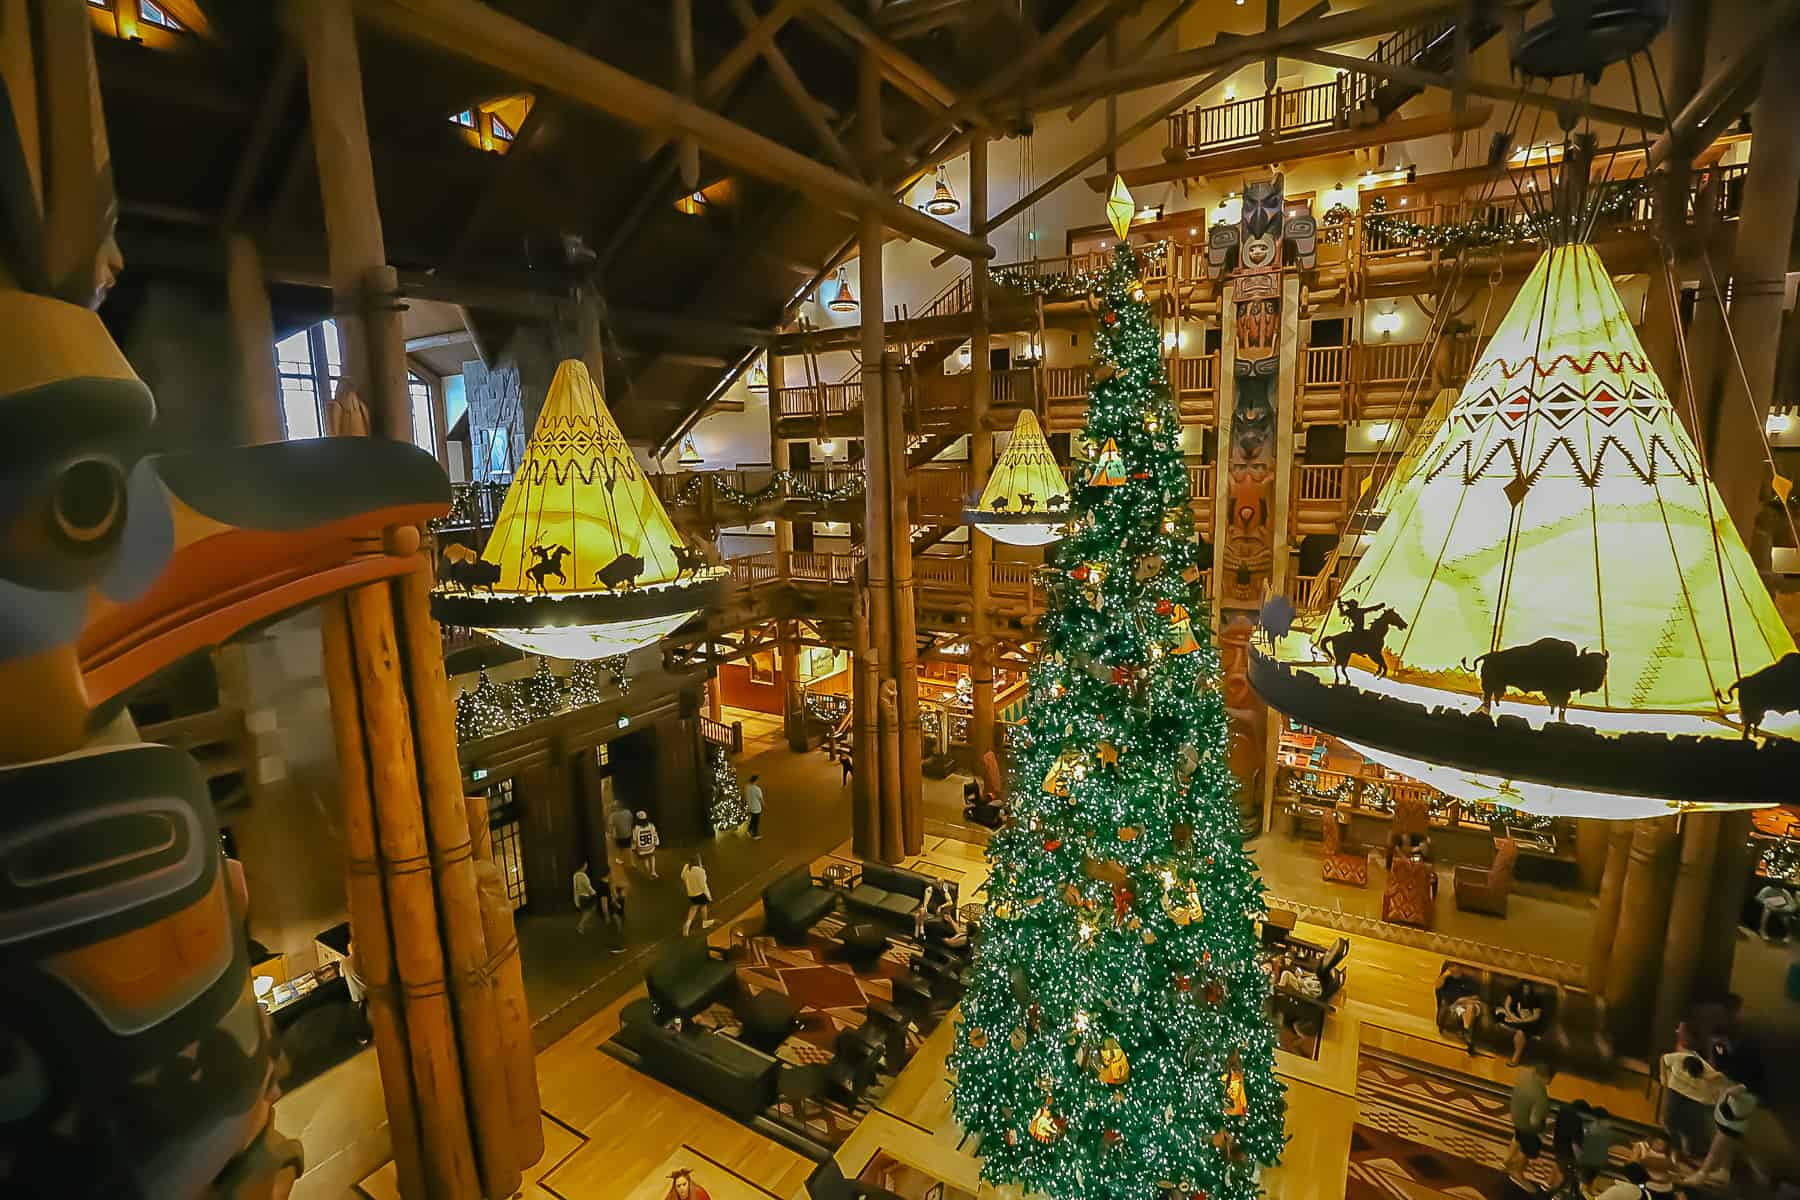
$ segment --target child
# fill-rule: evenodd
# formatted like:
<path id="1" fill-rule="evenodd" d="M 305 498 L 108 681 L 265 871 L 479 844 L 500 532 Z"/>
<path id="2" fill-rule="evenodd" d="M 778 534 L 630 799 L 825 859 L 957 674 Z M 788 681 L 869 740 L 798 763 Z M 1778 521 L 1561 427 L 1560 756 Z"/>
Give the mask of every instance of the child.
<path id="1" fill-rule="evenodd" d="M 635 813 L 635 822 L 631 831 L 631 844 L 638 861 L 638 866 L 652 879 L 659 878 L 655 854 L 660 845 L 660 838 L 657 828 L 649 819 L 646 811 L 640 810 Z"/>
<path id="2" fill-rule="evenodd" d="M 689 901 L 689 909 L 682 930 L 682 936 L 688 936 L 697 913 L 700 917 L 702 929 L 710 929 L 715 923 L 710 917 L 710 904 L 712 900 L 707 873 L 700 856 L 697 852 L 691 862 L 682 868 L 681 879 Z"/>

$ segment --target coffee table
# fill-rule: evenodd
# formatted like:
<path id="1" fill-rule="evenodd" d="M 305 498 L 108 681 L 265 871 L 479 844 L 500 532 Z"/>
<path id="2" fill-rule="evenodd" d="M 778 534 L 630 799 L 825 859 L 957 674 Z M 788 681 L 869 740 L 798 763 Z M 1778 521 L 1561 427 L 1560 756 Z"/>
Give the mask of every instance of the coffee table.
<path id="1" fill-rule="evenodd" d="M 889 933 L 879 926 L 868 923 L 855 923 L 847 926 L 839 933 L 838 941 L 842 955 L 859 974 L 871 971 L 889 946 L 891 939 Z"/>
<path id="2" fill-rule="evenodd" d="M 766 1053 L 774 1053 L 788 1036 L 800 1028 L 799 1007 L 785 994 L 771 989 L 748 995 L 737 1003 L 735 1011 L 742 1024 L 740 1040 Z"/>

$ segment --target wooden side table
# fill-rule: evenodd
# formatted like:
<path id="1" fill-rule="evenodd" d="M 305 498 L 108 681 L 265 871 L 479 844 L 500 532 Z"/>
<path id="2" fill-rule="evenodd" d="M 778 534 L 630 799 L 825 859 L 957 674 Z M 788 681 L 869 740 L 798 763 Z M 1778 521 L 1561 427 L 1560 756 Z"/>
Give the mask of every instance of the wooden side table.
<path id="1" fill-rule="evenodd" d="M 848 863 L 834 862 L 826 866 L 821 873 L 822 880 L 830 887 L 841 889 L 847 888 L 851 879 L 857 874 L 857 868 Z"/>
<path id="2" fill-rule="evenodd" d="M 765 936 L 756 929 L 754 921 L 741 921 L 731 927 L 728 951 L 731 956 L 751 965 L 764 965 L 767 961 L 761 944 Z"/>

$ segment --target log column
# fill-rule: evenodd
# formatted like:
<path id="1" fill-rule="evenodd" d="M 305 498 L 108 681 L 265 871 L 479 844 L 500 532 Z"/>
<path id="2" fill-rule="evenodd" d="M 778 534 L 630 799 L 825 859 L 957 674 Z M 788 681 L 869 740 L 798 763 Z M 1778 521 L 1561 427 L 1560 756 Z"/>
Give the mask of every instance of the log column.
<path id="1" fill-rule="evenodd" d="M 968 664 L 972 685 L 972 712 L 968 741 L 974 769 L 979 773 L 983 754 L 993 749 L 995 717 L 992 625 L 990 613 L 993 541 L 970 526 L 972 616 Z M 972 380 L 969 425 L 969 481 L 974 493 L 980 494 L 993 470 L 994 439 L 986 420 L 992 396 L 990 345 L 989 294 L 990 282 L 988 260 L 979 257 L 970 259 L 972 324 L 971 345 Z M 970 229 L 986 229 L 989 204 L 989 140 L 978 130 L 970 144 Z"/>
<path id="2" fill-rule="evenodd" d="M 886 352 L 883 361 L 883 397 L 888 434 L 890 504 L 894 531 L 890 540 L 892 604 L 892 651 L 899 717 L 899 794 L 903 852 L 908 855 L 918 855 L 923 849 L 922 776 L 922 735 L 918 696 L 918 654 L 917 621 L 911 545 L 905 435 L 902 427 L 900 366 L 898 353 Z"/>
<path id="3" fill-rule="evenodd" d="M 903 522 L 896 523 L 894 463 L 904 457 L 904 444 L 890 448 L 889 439 L 898 433 L 898 423 L 887 420 L 890 397 L 886 395 L 884 307 L 882 261 L 884 230 L 878 214 L 866 211 L 860 223 L 859 264 L 864 439 L 867 468 L 865 538 L 870 656 L 876 669 L 868 691 L 866 708 L 874 722 L 876 753 L 856 763 L 857 775 L 865 775 L 879 834 L 879 858 L 895 862 L 904 855 L 901 790 L 901 735 L 894 633 L 896 622 L 893 570 L 895 529 L 906 530 Z M 877 177 L 885 143 L 881 131 L 881 67 L 873 52 L 864 52 L 859 79 L 859 150 L 872 179 Z"/>
<path id="4" fill-rule="evenodd" d="M 241 431 L 247 444 L 260 444 L 282 440 L 283 434 L 275 353 L 275 333 L 264 271 L 255 243 L 247 234 L 233 233 L 225 236 L 228 302 L 236 362 Z"/>
<path id="5" fill-rule="evenodd" d="M 1604 994 L 1616 1038 L 1627 1052 L 1639 1052 L 1647 1043 L 1651 1010 L 1645 1000 L 1653 994 L 1662 956 L 1664 935 L 1670 913 L 1676 833 L 1674 818 L 1654 818 L 1635 822 L 1622 888 L 1618 924 L 1607 968 Z"/>
<path id="6" fill-rule="evenodd" d="M 411 416 L 395 274 L 387 262 L 372 167 L 355 29 L 350 0 L 290 0 L 285 11 L 287 29 L 301 47 L 306 64 L 311 122 L 327 236 L 329 272 L 344 355 L 345 379 L 353 383 L 370 412 L 372 429 L 395 440 L 411 441 Z"/>
<path id="7" fill-rule="evenodd" d="M 777 646 L 778 668 L 782 682 L 783 706 L 783 732 L 791 750 L 797 753 L 806 751 L 805 717 L 798 674 L 799 654 L 796 622 L 783 621 L 779 623 L 780 636 Z M 772 347 L 768 355 L 770 448 L 772 470 L 777 473 L 790 470 L 792 460 L 788 442 L 780 435 L 778 394 L 783 366 Z M 783 506 L 778 509 L 773 521 L 778 577 L 785 579 L 790 577 L 794 540 L 793 523 Z"/>
<path id="8" fill-rule="evenodd" d="M 1604 993 L 1620 915 L 1623 891 L 1634 830 L 1630 822 L 1608 822 L 1604 864 L 1596 902 L 1596 911 L 1586 980 L 1589 991 Z"/>

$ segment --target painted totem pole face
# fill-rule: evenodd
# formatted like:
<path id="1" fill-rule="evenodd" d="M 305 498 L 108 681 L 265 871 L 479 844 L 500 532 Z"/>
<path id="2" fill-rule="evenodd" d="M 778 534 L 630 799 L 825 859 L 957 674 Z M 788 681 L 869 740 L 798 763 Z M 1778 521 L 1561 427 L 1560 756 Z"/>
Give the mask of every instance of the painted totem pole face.
<path id="1" fill-rule="evenodd" d="M 1276 174 L 1271 180 L 1245 184 L 1243 194 L 1240 217 L 1241 230 L 1239 256 L 1242 269 L 1259 270 L 1279 267 L 1283 231 L 1284 191 L 1283 175 Z"/>

